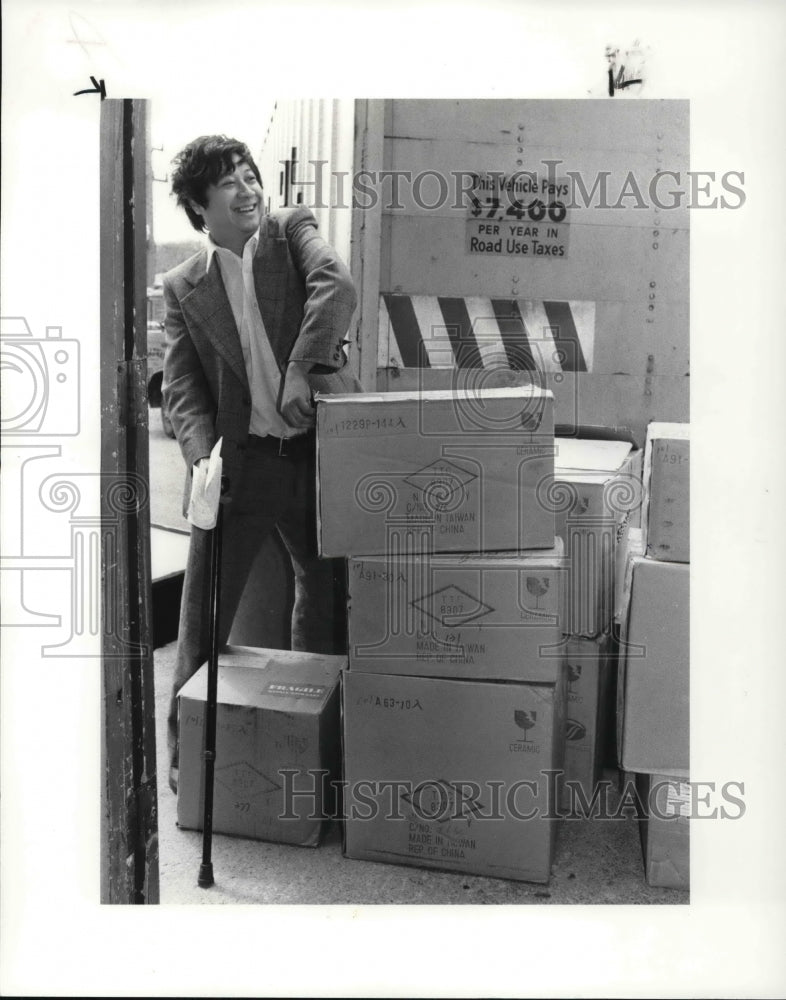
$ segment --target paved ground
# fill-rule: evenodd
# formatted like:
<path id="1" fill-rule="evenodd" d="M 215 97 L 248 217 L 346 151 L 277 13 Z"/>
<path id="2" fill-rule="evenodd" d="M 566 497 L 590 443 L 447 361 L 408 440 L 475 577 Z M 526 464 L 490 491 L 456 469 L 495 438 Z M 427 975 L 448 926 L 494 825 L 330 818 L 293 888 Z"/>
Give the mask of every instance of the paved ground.
<path id="1" fill-rule="evenodd" d="M 689 902 L 688 892 L 649 888 L 644 880 L 637 821 L 630 819 L 610 822 L 574 821 L 562 823 L 551 883 L 546 886 L 343 859 L 338 827 L 334 824 L 320 848 L 300 848 L 216 835 L 212 846 L 216 886 L 204 891 L 196 885 L 202 849 L 202 834 L 176 827 L 176 799 L 168 788 L 165 731 L 166 701 L 172 675 L 175 648 L 173 643 L 155 652 L 156 708 L 158 747 L 159 825 L 161 902 L 165 904 L 269 904 L 273 903 L 368 904 L 376 903 L 481 904 L 635 904 L 639 903 L 678 904 Z"/>

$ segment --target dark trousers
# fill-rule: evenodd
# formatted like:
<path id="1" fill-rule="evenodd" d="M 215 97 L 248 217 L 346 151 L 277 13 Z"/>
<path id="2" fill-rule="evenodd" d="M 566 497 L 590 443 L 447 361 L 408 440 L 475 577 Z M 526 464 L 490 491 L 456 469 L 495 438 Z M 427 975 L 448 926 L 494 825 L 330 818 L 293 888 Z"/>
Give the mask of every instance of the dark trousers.
<path id="1" fill-rule="evenodd" d="M 295 593 L 291 627 L 292 650 L 332 654 L 346 651 L 343 645 L 345 609 L 335 577 L 342 572 L 336 560 L 322 560 L 317 557 L 314 446 L 313 432 L 283 444 L 284 453 L 280 455 L 278 439 L 249 437 L 242 480 L 236 493 L 230 483 L 230 502 L 224 504 L 218 647 L 225 645 L 255 558 L 268 535 L 277 529 L 290 556 L 294 573 Z M 210 532 L 192 526 L 181 606 L 176 664 L 168 717 L 168 742 L 171 765 L 178 764 L 178 691 L 208 658 Z"/>

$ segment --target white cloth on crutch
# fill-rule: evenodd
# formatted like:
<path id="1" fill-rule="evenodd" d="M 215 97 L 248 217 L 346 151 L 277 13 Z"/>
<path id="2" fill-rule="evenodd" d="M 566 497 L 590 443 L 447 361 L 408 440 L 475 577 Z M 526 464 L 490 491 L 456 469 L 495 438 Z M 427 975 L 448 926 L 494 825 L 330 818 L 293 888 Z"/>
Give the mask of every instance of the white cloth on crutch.
<path id="1" fill-rule="evenodd" d="M 221 448 L 223 438 L 220 438 L 212 450 L 207 462 L 201 461 L 193 470 L 192 486 L 187 516 L 188 521 L 193 525 L 205 530 L 209 530 L 215 527 L 220 500 L 222 467 Z"/>

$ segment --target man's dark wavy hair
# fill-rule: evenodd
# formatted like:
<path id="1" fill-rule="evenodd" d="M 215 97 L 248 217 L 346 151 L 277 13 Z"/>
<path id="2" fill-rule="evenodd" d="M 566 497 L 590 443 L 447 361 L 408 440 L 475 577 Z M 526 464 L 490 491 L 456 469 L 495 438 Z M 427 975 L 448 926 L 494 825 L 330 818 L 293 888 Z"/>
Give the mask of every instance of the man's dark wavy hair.
<path id="1" fill-rule="evenodd" d="M 261 187 L 262 182 L 260 173 L 247 146 L 238 140 L 222 135 L 199 136 L 183 148 L 172 162 L 175 168 L 172 177 L 172 192 L 176 197 L 178 205 L 184 209 L 193 228 L 200 232 L 206 232 L 203 218 L 193 210 L 188 201 L 192 200 L 204 207 L 206 203 L 206 192 L 208 187 L 233 170 L 233 158 L 236 154 L 249 165 Z"/>

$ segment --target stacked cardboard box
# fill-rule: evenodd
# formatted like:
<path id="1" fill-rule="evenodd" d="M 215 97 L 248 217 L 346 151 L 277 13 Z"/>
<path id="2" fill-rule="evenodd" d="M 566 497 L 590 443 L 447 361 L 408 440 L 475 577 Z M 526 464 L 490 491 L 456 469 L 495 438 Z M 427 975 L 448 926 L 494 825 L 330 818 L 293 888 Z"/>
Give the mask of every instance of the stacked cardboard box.
<path id="1" fill-rule="evenodd" d="M 416 549 L 437 552 L 485 552 L 554 547 L 554 513 L 540 500 L 538 485 L 549 481 L 554 469 L 553 400 L 551 393 L 530 386 L 497 389 L 317 396 L 318 526 L 320 554 L 328 558 L 353 554 L 396 555 L 408 531 L 418 538 Z"/>
<path id="2" fill-rule="evenodd" d="M 690 889 L 689 819 L 691 806 L 690 784 L 673 775 L 641 773 L 636 776 L 637 794 L 645 813 L 639 821 L 646 880 L 651 886 L 682 889 Z"/>
<path id="3" fill-rule="evenodd" d="M 549 881 L 557 828 L 557 785 L 564 739 L 564 692 L 561 685 L 461 680 L 438 677 L 363 673 L 351 667 L 343 677 L 343 721 L 345 797 L 345 855 L 351 858 L 461 871 L 465 873 L 537 882 Z"/>
<path id="4" fill-rule="evenodd" d="M 678 563 L 689 563 L 689 502 L 690 456 L 689 425 L 672 423 L 651 423 L 648 428 L 644 475 L 647 487 L 645 498 L 646 555 L 653 559 Z"/>
<path id="5" fill-rule="evenodd" d="M 348 560 L 350 668 L 362 672 L 437 676 L 456 678 L 557 683 L 563 655 L 560 619 L 564 573 L 561 547 L 531 552 L 455 555 L 420 553 L 393 560 L 378 556 L 353 557 Z"/>
<path id="6" fill-rule="evenodd" d="M 563 553 L 555 534 L 554 513 L 542 499 L 554 473 L 553 398 L 532 386 L 481 391 L 317 397 L 320 552 L 349 557 L 349 668 L 343 677 L 343 744 L 345 789 L 345 855 L 353 858 L 411 864 L 534 881 L 549 880 L 556 832 L 556 772 L 563 766 L 565 697 L 564 644 L 560 622 Z"/>
<path id="7" fill-rule="evenodd" d="M 689 673 L 688 669 L 689 639 L 688 625 L 689 565 L 657 562 L 645 557 L 633 556 L 629 562 L 630 599 L 620 661 L 618 729 L 621 767 L 631 772 L 687 773 L 689 765 Z"/>
<path id="8" fill-rule="evenodd" d="M 613 717 L 616 646 L 612 638 L 615 571 L 619 536 L 641 520 L 641 453 L 628 440 L 555 438 L 555 470 L 553 487 L 548 498 L 556 513 L 556 533 L 563 543 L 566 555 L 566 598 L 563 625 L 567 640 L 568 700 L 565 765 L 566 780 L 580 784 L 589 798 L 602 773 L 602 768 L 613 739 L 607 720 Z"/>
<path id="9" fill-rule="evenodd" d="M 567 634 L 592 638 L 609 633 L 612 618 L 614 572 L 617 541 L 625 526 L 639 523 L 642 502 L 641 487 L 642 466 L 641 453 L 630 442 L 619 440 L 570 439 L 556 437 L 555 442 L 555 469 L 551 503 L 556 513 L 556 533 L 563 541 L 568 562 L 568 584 L 565 622 Z"/>
<path id="10" fill-rule="evenodd" d="M 681 801 L 689 773 L 689 555 L 688 542 L 689 440 L 688 425 L 652 424 L 648 430 L 644 464 L 644 515 L 641 532 L 629 534 L 626 566 L 620 582 L 618 605 L 622 641 L 618 685 L 618 747 L 620 767 L 643 776 L 638 785 L 646 794 L 642 833 L 647 879 L 653 886 L 688 887 L 688 820 L 679 810 L 669 813 L 647 798 L 652 789 L 671 788 L 669 802 Z"/>
<path id="11" fill-rule="evenodd" d="M 615 645 L 610 635 L 590 639 L 578 637 L 568 637 L 566 663 L 567 707 L 565 759 L 565 777 L 567 782 L 577 783 L 583 790 L 587 800 L 591 800 L 592 792 L 602 775 L 609 714 L 609 686 L 615 661 Z"/>
<path id="12" fill-rule="evenodd" d="M 219 656 L 213 825 L 214 832 L 303 846 L 317 846 L 334 805 L 331 798 L 339 772 L 339 675 L 346 662 L 345 657 L 235 646 Z M 207 687 L 207 669 L 204 665 L 179 692 L 180 756 L 178 799 L 178 823 L 181 828 L 202 829 L 204 802 L 204 722 Z"/>

